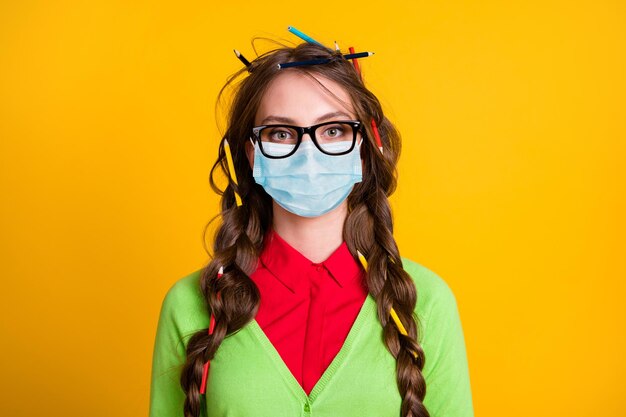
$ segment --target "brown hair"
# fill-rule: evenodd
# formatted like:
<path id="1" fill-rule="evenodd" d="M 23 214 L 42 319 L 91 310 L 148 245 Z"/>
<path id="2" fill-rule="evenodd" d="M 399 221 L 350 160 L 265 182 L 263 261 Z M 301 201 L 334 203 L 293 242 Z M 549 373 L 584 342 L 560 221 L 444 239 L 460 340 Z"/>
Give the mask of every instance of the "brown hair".
<path id="1" fill-rule="evenodd" d="M 206 328 L 194 334 L 187 343 L 187 359 L 181 374 L 181 384 L 186 396 L 184 408 L 185 417 L 199 417 L 202 404 L 200 389 L 204 362 L 212 359 L 225 336 L 240 329 L 255 317 L 260 301 L 259 291 L 249 275 L 253 273 L 262 250 L 265 233 L 272 224 L 272 199 L 254 180 L 245 149 L 260 102 L 270 82 L 283 71 L 297 71 L 312 77 L 323 77 L 337 83 L 349 93 L 356 116 L 363 122 L 365 132 L 360 154 L 364 162 L 362 182 L 356 184 L 348 198 L 348 213 L 342 235 L 356 260 L 358 249 L 368 260 L 367 289 L 377 302 L 378 317 L 383 328 L 383 343 L 397 361 L 397 384 L 402 400 L 401 417 L 426 417 L 430 415 L 423 404 L 426 388 L 422 372 L 425 360 L 423 351 L 418 342 L 417 318 L 414 312 L 417 294 L 413 280 L 402 267 L 402 262 L 393 234 L 393 220 L 388 198 L 395 191 L 397 174 L 396 167 L 401 147 L 400 135 L 383 113 L 379 101 L 366 87 L 351 62 L 343 58 L 340 53 L 316 44 L 305 43 L 292 47 L 282 47 L 261 55 L 254 60 L 249 68 L 244 68 L 231 76 L 220 92 L 218 103 L 228 87 L 235 87 L 228 115 L 225 136 L 230 144 L 238 185 L 231 179 L 223 191 L 216 185 L 215 175 L 218 168 L 230 179 L 223 140 L 220 144 L 218 158 L 211 170 L 210 185 L 221 197 L 221 223 L 214 236 L 212 258 L 203 271 L 200 284 L 210 314 L 214 314 L 215 328 L 210 336 Z M 277 63 L 309 60 L 319 58 L 332 59 L 326 64 L 279 69 Z M 376 121 L 385 153 L 379 152 L 370 124 L 371 119 Z M 401 335 L 390 316 L 392 306 L 404 325 L 408 335 Z M 236 206 L 235 191 L 241 196 L 244 205 Z M 249 70 L 250 74 L 235 85 L 235 80 Z M 215 277 L 221 265 L 225 272 L 221 278 Z"/>

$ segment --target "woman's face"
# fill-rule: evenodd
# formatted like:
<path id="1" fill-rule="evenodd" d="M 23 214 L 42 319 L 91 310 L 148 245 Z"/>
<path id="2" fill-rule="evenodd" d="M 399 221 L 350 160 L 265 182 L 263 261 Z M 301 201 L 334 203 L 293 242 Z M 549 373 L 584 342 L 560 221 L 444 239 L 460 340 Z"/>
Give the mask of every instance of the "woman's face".
<path id="1" fill-rule="evenodd" d="M 353 110 L 350 97 L 346 91 L 335 82 L 323 77 L 316 76 L 317 80 L 338 97 L 334 97 L 325 90 L 314 80 L 307 76 L 295 71 L 287 70 L 272 81 L 262 99 L 254 121 L 255 126 L 270 124 L 287 124 L 306 127 L 328 121 L 339 120 L 356 120 L 357 118 Z M 252 168 L 254 163 L 254 149 L 251 143 L 247 140 L 246 147 L 247 155 Z M 305 141 L 312 140 L 307 133 L 301 140 Z"/>
<path id="2" fill-rule="evenodd" d="M 361 182 L 363 163 L 360 157 L 360 146 L 351 141 L 352 147 L 350 152 L 335 156 L 330 156 L 311 144 L 312 139 L 308 133 L 303 135 L 301 147 L 285 159 L 269 159 L 261 154 L 256 156 L 259 166 L 253 178 L 272 196 L 275 219 L 289 213 L 301 217 L 315 218 L 340 224 L 347 214 L 347 197 L 356 183 Z M 254 122 L 254 126 L 277 124 L 283 124 L 308 127 L 326 122 L 357 120 L 348 92 L 338 84 L 324 77 L 317 76 L 313 78 L 300 72 L 287 70 L 273 79 L 261 100 Z M 335 136 L 342 133 L 349 136 L 348 129 L 328 127 L 322 134 L 322 139 L 332 150 L 347 143 L 344 136 Z M 246 141 L 246 150 L 250 165 L 254 172 L 255 152 L 261 152 L 257 144 L 253 145 L 251 141 Z M 356 140 L 362 139 L 357 135 Z"/>

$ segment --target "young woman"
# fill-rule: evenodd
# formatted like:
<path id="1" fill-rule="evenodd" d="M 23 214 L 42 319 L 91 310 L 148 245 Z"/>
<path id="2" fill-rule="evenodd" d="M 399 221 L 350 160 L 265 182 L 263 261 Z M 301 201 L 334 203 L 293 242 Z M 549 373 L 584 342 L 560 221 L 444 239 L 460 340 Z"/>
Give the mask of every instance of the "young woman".
<path id="1" fill-rule="evenodd" d="M 393 221 L 388 199 L 396 187 L 396 165 L 400 151 L 400 135 L 384 115 L 376 97 L 366 88 L 353 64 L 336 51 L 307 42 L 294 48 L 286 47 L 261 55 L 229 80 L 228 85 L 245 73 L 234 92 L 226 133 L 211 173 L 211 185 L 222 197 L 221 224 L 214 238 L 213 256 L 207 266 L 176 282 L 163 301 L 154 350 L 150 417 L 286 417 L 305 416 L 328 417 L 468 417 L 474 415 L 463 333 L 454 295 L 444 281 L 428 269 L 400 255 L 393 236 Z M 218 167 L 231 179 L 223 192 L 216 187 L 213 175 Z M 330 62 L 280 69 L 277 64 L 327 58 Z M 372 125 L 376 124 L 382 143 L 380 151 Z"/>

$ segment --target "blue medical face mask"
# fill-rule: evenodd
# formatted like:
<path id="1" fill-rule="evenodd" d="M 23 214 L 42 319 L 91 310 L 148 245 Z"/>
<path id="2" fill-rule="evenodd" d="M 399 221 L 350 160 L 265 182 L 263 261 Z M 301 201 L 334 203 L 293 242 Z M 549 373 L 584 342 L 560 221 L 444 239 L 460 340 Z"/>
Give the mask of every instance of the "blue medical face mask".
<path id="1" fill-rule="evenodd" d="M 336 156 L 322 153 L 311 140 L 301 142 L 296 152 L 289 157 L 278 159 L 268 158 L 261 152 L 258 142 L 253 145 L 255 149 L 253 175 L 255 182 L 261 185 L 265 190 L 279 205 L 292 213 L 305 217 L 316 217 L 324 214 L 338 207 L 349 195 L 355 183 L 362 182 L 362 167 L 360 155 L 360 147 L 362 140 L 356 144 L 350 153 Z M 270 147 L 287 147 L 291 149 L 294 145 L 264 143 L 264 150 L 271 152 Z M 282 153 L 276 150 L 275 154 Z"/>

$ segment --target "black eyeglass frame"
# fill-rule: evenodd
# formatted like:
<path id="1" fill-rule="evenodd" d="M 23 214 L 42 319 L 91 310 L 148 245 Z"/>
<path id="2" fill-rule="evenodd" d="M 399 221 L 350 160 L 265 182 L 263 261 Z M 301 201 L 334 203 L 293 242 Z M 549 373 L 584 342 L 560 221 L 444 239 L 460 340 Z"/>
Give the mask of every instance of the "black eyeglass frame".
<path id="1" fill-rule="evenodd" d="M 308 133 L 311 139 L 315 145 L 322 153 L 333 156 L 339 156 L 349 153 L 353 150 L 356 143 L 357 133 L 361 133 L 363 137 L 365 136 L 362 127 L 362 122 L 355 120 L 340 120 L 338 121 L 331 121 L 325 122 L 308 127 L 304 127 L 284 124 L 274 124 L 257 126 L 252 128 L 252 135 L 255 140 L 259 142 L 259 147 L 264 156 L 273 159 L 279 159 L 286 158 L 294 154 L 297 150 L 302 140 L 304 134 Z M 326 125 L 339 124 L 337 123 L 347 124 L 351 126 L 353 130 L 353 138 L 350 148 L 339 153 L 331 153 L 322 149 L 315 136 L 315 131 L 319 128 Z M 293 129 L 298 133 L 298 137 L 294 147 L 289 153 L 283 156 L 277 156 L 269 155 L 264 151 L 262 143 L 263 143 L 260 139 L 260 131 L 269 127 L 281 127 Z"/>

